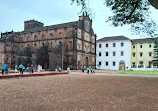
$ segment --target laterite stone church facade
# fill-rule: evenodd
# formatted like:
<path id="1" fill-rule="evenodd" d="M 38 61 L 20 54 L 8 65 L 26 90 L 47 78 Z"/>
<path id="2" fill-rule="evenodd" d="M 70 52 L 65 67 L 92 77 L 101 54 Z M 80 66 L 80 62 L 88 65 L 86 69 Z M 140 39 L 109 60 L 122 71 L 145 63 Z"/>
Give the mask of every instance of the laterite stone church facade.
<path id="1" fill-rule="evenodd" d="M 44 26 L 44 24 L 35 20 L 31 20 L 27 21 L 24 22 L 24 30 L 21 32 L 16 32 L 10 31 L 12 32 L 1 33 L 0 46 L 0 65 L 8 63 L 13 69 L 16 64 L 21 64 L 16 62 L 17 56 L 18 56 L 18 52 L 24 48 L 29 47 L 31 48 L 32 54 L 32 63 L 30 64 L 36 64 L 36 60 L 35 59 L 37 55 L 35 54 L 35 50 L 38 48 L 47 44 L 48 45 L 49 65 L 48 69 L 49 67 L 51 70 L 51 62 L 49 61 L 53 60 L 52 56 L 51 56 L 53 48 L 57 46 L 59 44 L 64 42 L 64 68 L 69 67 L 72 69 L 81 69 L 84 65 L 85 69 L 88 66 L 95 66 L 96 62 L 96 36 L 92 28 L 92 20 L 87 17 L 83 16 L 79 16 L 79 20 L 78 21 L 60 24 L 48 26 Z"/>

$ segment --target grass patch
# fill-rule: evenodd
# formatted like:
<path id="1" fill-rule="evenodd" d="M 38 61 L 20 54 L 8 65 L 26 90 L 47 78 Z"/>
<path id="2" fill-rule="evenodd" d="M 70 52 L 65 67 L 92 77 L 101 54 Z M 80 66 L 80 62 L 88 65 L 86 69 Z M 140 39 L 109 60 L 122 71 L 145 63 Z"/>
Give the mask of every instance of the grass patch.
<path id="1" fill-rule="evenodd" d="M 149 75 L 158 75 L 158 71 L 125 71 L 123 72 L 119 72 L 116 74 L 136 74 Z"/>

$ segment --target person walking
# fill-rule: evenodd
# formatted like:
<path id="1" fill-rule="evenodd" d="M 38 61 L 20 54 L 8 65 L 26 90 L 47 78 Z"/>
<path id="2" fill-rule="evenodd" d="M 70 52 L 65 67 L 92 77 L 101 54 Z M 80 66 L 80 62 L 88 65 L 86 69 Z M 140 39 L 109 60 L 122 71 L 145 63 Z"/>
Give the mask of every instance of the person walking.
<path id="1" fill-rule="evenodd" d="M 18 66 L 16 65 L 15 65 L 15 72 L 16 74 L 18 70 Z"/>
<path id="2" fill-rule="evenodd" d="M 61 72 L 61 67 L 59 67 L 59 72 Z"/>
<path id="3" fill-rule="evenodd" d="M 20 74 L 23 74 L 23 65 L 21 63 L 19 66 Z"/>
<path id="4" fill-rule="evenodd" d="M 5 74 L 8 74 L 8 66 L 9 68 L 8 64 L 5 64 L 4 69 L 5 67 Z"/>
<path id="5" fill-rule="evenodd" d="M 84 67 L 82 67 L 82 73 L 84 73 Z"/>
<path id="6" fill-rule="evenodd" d="M 34 73 L 34 67 L 32 63 L 31 68 L 31 72 Z"/>
<path id="7" fill-rule="evenodd" d="M 94 73 L 92 72 L 93 70 L 93 68 L 91 66 L 90 71 L 90 73 Z"/>
<path id="8" fill-rule="evenodd" d="M 87 67 L 87 74 L 89 74 L 89 67 Z"/>
<path id="9" fill-rule="evenodd" d="M 4 75 L 5 66 L 3 64 L 2 67 L 2 75 Z"/>

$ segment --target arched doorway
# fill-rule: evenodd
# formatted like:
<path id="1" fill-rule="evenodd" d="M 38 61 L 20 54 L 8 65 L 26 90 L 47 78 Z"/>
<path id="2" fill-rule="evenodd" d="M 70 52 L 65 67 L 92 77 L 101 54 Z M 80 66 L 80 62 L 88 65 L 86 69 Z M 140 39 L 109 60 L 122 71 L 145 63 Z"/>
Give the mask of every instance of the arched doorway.
<path id="1" fill-rule="evenodd" d="M 122 59 L 119 63 L 119 70 L 125 70 L 125 63 Z"/>

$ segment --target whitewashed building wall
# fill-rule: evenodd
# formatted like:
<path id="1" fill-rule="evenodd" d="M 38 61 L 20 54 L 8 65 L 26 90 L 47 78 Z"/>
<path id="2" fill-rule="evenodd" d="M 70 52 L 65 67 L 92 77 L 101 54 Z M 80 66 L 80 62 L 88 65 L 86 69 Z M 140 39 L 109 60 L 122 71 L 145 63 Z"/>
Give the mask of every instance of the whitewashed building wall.
<path id="1" fill-rule="evenodd" d="M 125 63 L 125 69 L 130 68 L 130 59 L 131 45 L 131 41 L 129 40 L 111 40 L 107 41 L 97 41 L 97 49 L 96 64 L 97 69 L 104 69 L 115 70 L 119 70 L 119 63 L 120 61 L 124 61 Z M 99 63 L 100 61 L 101 63 L 100 67 L 97 66 Z M 115 45 L 117 46 L 113 47 L 113 43 L 117 44 Z M 121 56 L 121 51 L 123 51 L 123 56 Z M 99 48 L 99 44 L 101 44 L 101 48 Z M 106 56 L 106 52 L 108 52 L 108 56 Z M 115 52 L 115 56 L 113 56 L 113 52 Z M 125 45 L 121 46 L 121 44 L 122 43 Z M 108 44 L 108 47 L 106 47 L 106 44 Z M 99 56 L 99 53 L 101 53 L 101 56 Z M 113 61 L 114 63 L 115 61 L 115 67 L 114 65 Z M 108 66 L 107 64 L 108 61 Z"/>

